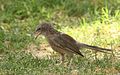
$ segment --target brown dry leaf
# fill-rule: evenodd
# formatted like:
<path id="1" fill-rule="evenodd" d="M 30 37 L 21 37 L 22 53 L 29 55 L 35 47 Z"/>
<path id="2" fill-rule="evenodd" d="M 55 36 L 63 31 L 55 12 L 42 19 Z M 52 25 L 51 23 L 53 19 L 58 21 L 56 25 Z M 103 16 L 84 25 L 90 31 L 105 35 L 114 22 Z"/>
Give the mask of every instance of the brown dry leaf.
<path id="1" fill-rule="evenodd" d="M 77 70 L 72 70 L 71 73 L 71 75 L 79 75 L 79 71 Z"/>
<path id="2" fill-rule="evenodd" d="M 113 67 L 111 68 L 107 68 L 104 70 L 107 74 L 111 73 L 115 74 L 119 73 L 118 70 L 117 70 Z"/>

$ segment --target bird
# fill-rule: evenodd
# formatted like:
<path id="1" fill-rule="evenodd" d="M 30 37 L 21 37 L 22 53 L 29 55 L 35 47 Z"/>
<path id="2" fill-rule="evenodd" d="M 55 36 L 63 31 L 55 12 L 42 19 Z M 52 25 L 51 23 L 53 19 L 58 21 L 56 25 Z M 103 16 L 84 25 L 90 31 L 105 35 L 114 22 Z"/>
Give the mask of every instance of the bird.
<path id="1" fill-rule="evenodd" d="M 73 60 L 70 58 L 72 58 L 74 54 L 80 55 L 81 57 L 85 57 L 84 56 L 80 51 L 80 49 L 84 48 L 88 49 L 92 49 L 93 50 L 102 52 L 107 51 L 112 51 L 111 49 L 107 49 L 96 46 L 92 46 L 87 44 L 81 43 L 77 41 L 69 35 L 61 32 L 57 30 L 54 28 L 52 23 L 46 22 L 42 22 L 44 23 L 39 24 L 35 30 L 34 34 L 35 36 L 35 38 L 36 40 L 39 35 L 43 35 L 46 39 L 50 45 L 52 49 L 60 54 L 61 56 L 60 64 L 65 63 L 65 57 L 67 57 L 69 62 L 67 63 L 69 63 Z"/>

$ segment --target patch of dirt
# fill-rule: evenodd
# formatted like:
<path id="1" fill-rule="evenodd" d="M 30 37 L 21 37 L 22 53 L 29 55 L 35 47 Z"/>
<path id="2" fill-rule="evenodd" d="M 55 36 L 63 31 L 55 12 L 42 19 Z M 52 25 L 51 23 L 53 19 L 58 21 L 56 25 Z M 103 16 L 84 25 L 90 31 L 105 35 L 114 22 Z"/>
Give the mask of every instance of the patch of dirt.
<path id="1" fill-rule="evenodd" d="M 32 54 L 33 56 L 33 57 L 37 58 L 35 57 L 39 58 L 43 58 L 50 57 L 54 52 L 50 46 L 51 45 L 45 44 L 41 44 L 38 46 L 34 44 L 29 44 L 26 49 L 25 51 Z"/>

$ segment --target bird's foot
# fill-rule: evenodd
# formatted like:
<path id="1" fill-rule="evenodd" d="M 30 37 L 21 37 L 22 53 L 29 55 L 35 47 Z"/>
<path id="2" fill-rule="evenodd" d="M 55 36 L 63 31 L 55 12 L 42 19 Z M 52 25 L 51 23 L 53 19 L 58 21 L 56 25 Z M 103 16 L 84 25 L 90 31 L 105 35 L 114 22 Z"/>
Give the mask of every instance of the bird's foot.
<path id="1" fill-rule="evenodd" d="M 61 61 L 61 62 L 56 64 L 57 66 L 62 65 L 65 63 Z"/>

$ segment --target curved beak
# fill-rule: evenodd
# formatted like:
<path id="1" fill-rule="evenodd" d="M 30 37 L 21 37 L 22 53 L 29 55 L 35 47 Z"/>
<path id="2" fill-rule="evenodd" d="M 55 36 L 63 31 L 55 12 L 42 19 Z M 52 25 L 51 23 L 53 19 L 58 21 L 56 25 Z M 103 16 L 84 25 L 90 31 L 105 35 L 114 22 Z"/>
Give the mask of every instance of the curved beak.
<path id="1" fill-rule="evenodd" d="M 40 34 L 40 32 L 36 31 L 35 30 L 34 35 L 36 40 L 37 38 Z"/>

